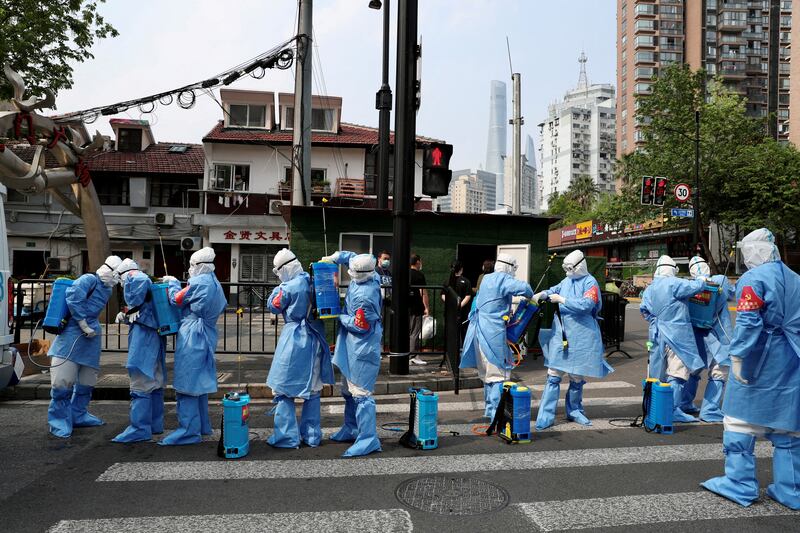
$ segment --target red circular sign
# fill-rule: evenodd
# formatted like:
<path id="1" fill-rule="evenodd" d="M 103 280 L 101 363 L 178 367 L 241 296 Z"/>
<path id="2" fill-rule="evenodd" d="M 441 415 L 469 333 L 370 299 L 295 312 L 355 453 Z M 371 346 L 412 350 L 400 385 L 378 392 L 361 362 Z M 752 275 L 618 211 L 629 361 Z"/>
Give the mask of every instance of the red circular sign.
<path id="1" fill-rule="evenodd" d="M 675 187 L 674 191 L 674 195 L 677 201 L 682 203 L 688 201 L 691 195 L 691 189 L 689 185 L 684 183 L 680 183 Z"/>

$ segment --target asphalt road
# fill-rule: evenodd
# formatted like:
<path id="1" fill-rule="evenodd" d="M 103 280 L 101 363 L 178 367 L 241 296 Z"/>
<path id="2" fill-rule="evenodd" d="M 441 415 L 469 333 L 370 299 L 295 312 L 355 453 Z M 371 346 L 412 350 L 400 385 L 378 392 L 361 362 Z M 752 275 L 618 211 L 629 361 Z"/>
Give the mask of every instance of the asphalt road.
<path id="1" fill-rule="evenodd" d="M 746 509 L 700 489 L 699 482 L 722 473 L 721 424 L 679 425 L 674 435 L 658 435 L 628 425 L 640 412 L 640 379 L 645 366 L 641 345 L 647 339 L 634 306 L 628 310 L 629 334 L 625 347 L 635 358 L 613 357 L 616 372 L 602 381 L 586 384 L 585 407 L 594 424 L 590 429 L 565 421 L 560 407 L 556 428 L 535 434 L 531 444 L 508 445 L 496 438 L 473 435 L 472 424 L 482 422 L 481 390 L 440 394 L 438 449 L 424 452 L 400 447 L 397 432 L 382 430 L 383 452 L 365 458 L 340 459 L 347 445 L 325 441 L 319 449 L 273 450 L 264 441 L 270 432 L 269 403 L 251 405 L 251 452 L 245 459 L 218 460 L 214 434 L 203 444 L 165 449 L 151 442 L 120 446 L 109 440 L 127 424 L 127 402 L 94 402 L 91 410 L 107 422 L 104 427 L 77 429 L 70 440 L 55 439 L 46 432 L 46 402 L 0 402 L 0 454 L 3 466 L 0 481 L 1 530 L 11 532 L 188 531 L 333 531 L 430 532 L 595 530 L 600 531 L 797 531 L 800 515 L 766 498 Z M 407 396 L 378 397 L 379 424 L 407 421 Z M 334 398 L 323 402 L 323 429 L 329 435 L 341 422 L 343 403 Z M 534 386 L 533 414 L 534 418 L 544 374 L 540 361 L 526 361 L 525 380 Z M 759 478 L 764 488 L 771 478 L 771 446 L 761 443 L 757 449 Z M 175 427 L 174 403 L 167 406 L 167 430 Z M 212 404 L 212 420 L 219 421 L 221 407 Z"/>

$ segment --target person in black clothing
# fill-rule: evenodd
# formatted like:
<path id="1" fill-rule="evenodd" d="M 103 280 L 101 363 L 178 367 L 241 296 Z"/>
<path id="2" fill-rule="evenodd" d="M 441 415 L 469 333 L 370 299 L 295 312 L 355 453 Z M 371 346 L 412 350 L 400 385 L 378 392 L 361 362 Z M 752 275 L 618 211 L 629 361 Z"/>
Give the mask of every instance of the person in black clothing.
<path id="1" fill-rule="evenodd" d="M 458 296 L 459 300 L 459 331 L 462 344 L 467 331 L 470 308 L 473 296 L 471 284 L 469 280 L 463 276 L 463 265 L 461 261 L 457 260 L 451 264 L 450 276 L 446 284 L 454 290 Z M 441 298 L 444 300 L 444 293 Z"/>
<path id="2" fill-rule="evenodd" d="M 412 254 L 410 258 L 410 287 L 409 310 L 410 318 L 409 322 L 410 348 L 411 353 L 416 355 L 410 361 L 415 364 L 422 365 L 428 364 L 418 356 L 418 352 L 419 354 L 423 316 L 429 315 L 429 302 L 427 290 L 413 287 L 426 285 L 426 280 L 424 274 L 422 274 L 422 262 L 420 256 L 416 254 Z"/>
<path id="3" fill-rule="evenodd" d="M 384 324 L 384 339 L 391 339 L 391 291 L 392 284 L 391 261 L 391 253 L 383 249 L 377 258 L 376 271 L 380 277 L 383 297 L 382 323 Z"/>

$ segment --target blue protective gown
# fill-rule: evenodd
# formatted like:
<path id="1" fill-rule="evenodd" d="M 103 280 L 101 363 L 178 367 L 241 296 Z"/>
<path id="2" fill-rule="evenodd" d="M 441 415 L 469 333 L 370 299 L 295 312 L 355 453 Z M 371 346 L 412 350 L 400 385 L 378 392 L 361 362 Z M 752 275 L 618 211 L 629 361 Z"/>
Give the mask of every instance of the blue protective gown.
<path id="1" fill-rule="evenodd" d="M 475 298 L 476 302 L 469 314 L 469 323 L 462 349 L 460 368 L 477 368 L 478 346 L 491 364 L 503 370 L 513 369 L 513 361 L 506 337 L 506 322 L 502 317 L 511 316 L 512 296 L 522 296 L 530 298 L 534 295 L 529 283 L 516 279 L 505 272 L 493 272 L 484 276 L 480 290 Z"/>
<path id="2" fill-rule="evenodd" d="M 729 366 L 729 350 L 730 340 L 733 335 L 733 328 L 728 307 L 728 300 L 733 299 L 735 290 L 724 275 L 715 275 L 710 278 L 711 282 L 720 286 L 720 291 L 716 301 L 715 315 L 718 319 L 710 329 L 694 328 L 694 332 L 700 355 L 710 369 L 714 363 L 724 366 Z"/>
<path id="3" fill-rule="evenodd" d="M 340 323 L 333 361 L 349 382 L 373 392 L 380 366 L 383 326 L 381 320 L 382 298 L 380 284 L 380 276 L 376 273 L 372 273 L 371 277 L 363 283 L 350 282 L 340 318 Z M 349 264 L 349 260 L 357 254 L 351 252 L 341 251 L 337 262 L 345 265 Z M 356 314 L 362 311 L 366 324 L 366 329 L 357 325 Z"/>
<path id="4" fill-rule="evenodd" d="M 540 331 L 539 339 L 544 353 L 546 367 L 565 372 L 571 375 L 601 378 L 612 372 L 613 368 L 604 359 L 605 351 L 597 318 L 602 306 L 602 300 L 599 285 L 594 277 L 588 274 L 579 278 L 566 277 L 557 285 L 545 291 L 547 295 L 558 294 L 566 299 L 565 303 L 560 305 L 561 322 L 555 317 L 551 329 L 544 329 Z M 566 333 L 568 348 L 564 351 L 562 331 Z"/>
<path id="5" fill-rule="evenodd" d="M 66 291 L 66 300 L 71 316 L 62 333 L 58 335 L 48 351 L 48 355 L 63 358 L 69 356 L 70 360 L 80 365 L 88 366 L 99 370 L 99 365 L 101 349 L 101 330 L 98 317 L 106 305 L 113 289 L 105 286 L 97 275 L 93 273 L 88 273 L 79 277 Z M 81 320 L 85 320 L 89 326 L 97 332 L 96 336 L 92 338 L 85 337 L 78 323 Z"/>
<path id="6" fill-rule="evenodd" d="M 649 324 L 649 339 L 654 345 L 649 355 L 649 376 L 666 381 L 666 345 L 670 346 L 677 356 L 692 374 L 706 366 L 699 352 L 693 333 L 687 302 L 690 297 L 702 291 L 705 285 L 704 280 L 690 280 L 673 277 L 655 277 L 652 283 L 645 289 L 640 306 L 640 311 Z"/>
<path id="7" fill-rule="evenodd" d="M 723 405 L 723 414 L 748 423 L 791 432 L 800 432 L 800 305 L 800 278 L 781 262 L 766 263 L 746 272 L 737 283 L 737 316 L 734 334 L 730 347 L 730 355 L 742 358 L 742 377 L 750 383 L 744 384 L 731 377 L 726 386 Z"/>
<path id="8" fill-rule="evenodd" d="M 311 289 L 310 275 L 303 273 L 273 289 L 268 301 L 270 312 L 283 314 L 285 324 L 281 332 L 267 379 L 267 385 L 274 390 L 287 396 L 308 399 L 312 394 L 314 362 L 320 359 L 320 378 L 323 384 L 331 384 L 335 383 L 329 348 L 322 321 L 310 318 L 311 304 Z M 280 293 L 279 307 L 274 305 Z"/>
<path id="9" fill-rule="evenodd" d="M 187 282 L 188 290 L 183 297 L 182 304 L 177 304 L 175 297 L 181 290 L 180 283 L 174 280 L 169 281 L 169 294 L 171 303 L 182 307 L 182 317 L 175 345 L 174 386 L 176 392 L 192 396 L 197 396 L 217 392 L 216 364 L 214 355 L 218 337 L 216 325 L 219 316 L 224 310 L 227 304 L 223 290 L 214 273 L 206 273 L 189 278 Z"/>
<path id="10" fill-rule="evenodd" d="M 165 357 L 166 338 L 158 334 L 158 323 L 155 316 L 155 306 L 152 300 L 148 298 L 152 284 L 150 278 L 142 272 L 136 272 L 124 281 L 124 297 L 127 304 L 130 308 L 139 307 L 139 314 L 135 321 L 130 325 L 129 334 L 129 351 L 126 366 L 129 370 L 134 369 L 151 379 L 155 379 L 155 370 L 157 364 L 161 366 L 162 376 L 166 376 Z"/>

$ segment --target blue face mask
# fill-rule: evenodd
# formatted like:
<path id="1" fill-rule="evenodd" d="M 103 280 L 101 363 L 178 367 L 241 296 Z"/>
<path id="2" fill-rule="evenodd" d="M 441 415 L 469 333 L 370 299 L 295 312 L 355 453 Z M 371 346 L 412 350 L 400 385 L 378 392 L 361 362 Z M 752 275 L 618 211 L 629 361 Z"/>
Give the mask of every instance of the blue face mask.
<path id="1" fill-rule="evenodd" d="M 384 269 L 389 269 L 391 264 L 389 259 L 386 260 L 383 260 L 381 263 L 381 267 Z"/>

